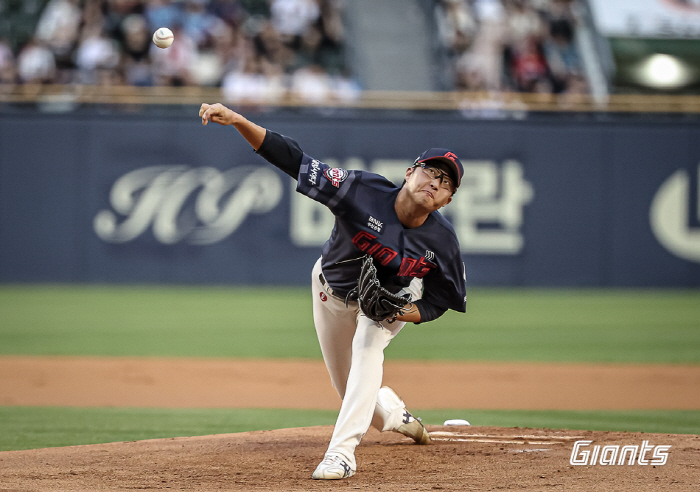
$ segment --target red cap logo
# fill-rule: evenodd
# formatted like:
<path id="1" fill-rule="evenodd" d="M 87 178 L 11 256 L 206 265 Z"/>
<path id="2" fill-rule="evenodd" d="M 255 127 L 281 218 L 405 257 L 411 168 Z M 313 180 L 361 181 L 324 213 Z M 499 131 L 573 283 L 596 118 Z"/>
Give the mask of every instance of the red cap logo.
<path id="1" fill-rule="evenodd" d="M 451 160 L 456 163 L 457 157 L 454 153 L 450 152 L 448 152 L 443 156 Z"/>

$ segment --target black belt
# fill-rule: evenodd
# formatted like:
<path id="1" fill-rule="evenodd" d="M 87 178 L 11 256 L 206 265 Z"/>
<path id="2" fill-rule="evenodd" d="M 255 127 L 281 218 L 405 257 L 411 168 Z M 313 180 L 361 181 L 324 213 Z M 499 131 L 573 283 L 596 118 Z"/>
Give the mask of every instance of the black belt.
<path id="1" fill-rule="evenodd" d="M 340 293 L 335 293 L 331 286 L 329 285 L 324 276 L 322 272 L 319 275 L 319 281 L 320 281 L 322 285 L 330 295 L 340 300 L 345 301 L 345 296 L 340 295 Z"/>

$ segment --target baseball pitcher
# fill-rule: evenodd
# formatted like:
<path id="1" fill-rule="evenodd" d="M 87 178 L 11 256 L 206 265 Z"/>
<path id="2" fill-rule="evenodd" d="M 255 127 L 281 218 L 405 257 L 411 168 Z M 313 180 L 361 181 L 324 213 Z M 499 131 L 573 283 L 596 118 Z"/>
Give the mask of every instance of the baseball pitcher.
<path id="1" fill-rule="evenodd" d="M 420 421 L 414 418 L 394 391 L 382 385 L 384 350 L 407 322 L 420 323 L 435 320 L 449 309 L 466 312 L 466 277 L 457 238 L 451 224 L 437 211 L 450 202 L 461 182 L 463 167 L 457 156 L 447 149 L 433 148 L 424 152 L 405 173 L 405 180 L 401 187 L 374 173 L 333 168 L 304 153 L 295 141 L 251 122 L 241 115 L 218 103 L 202 104 L 199 113 L 204 126 L 210 121 L 223 125 L 232 125 L 261 156 L 297 181 L 297 191 L 327 206 L 335 217 L 334 228 L 312 270 L 313 316 L 320 347 L 333 385 L 343 401 L 326 455 L 312 474 L 313 479 L 340 479 L 352 476 L 356 470 L 355 450 L 371 424 L 381 431 L 398 431 L 422 445 L 430 443 L 430 436 Z"/>

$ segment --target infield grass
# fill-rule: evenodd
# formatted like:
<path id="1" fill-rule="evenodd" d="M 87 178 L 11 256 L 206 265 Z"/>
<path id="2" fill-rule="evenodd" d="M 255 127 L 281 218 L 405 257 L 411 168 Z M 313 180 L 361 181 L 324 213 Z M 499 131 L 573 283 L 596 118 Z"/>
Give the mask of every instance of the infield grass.
<path id="1" fill-rule="evenodd" d="M 207 435 L 335 424 L 336 411 L 261 409 L 147 409 L 39 407 L 0 407 L 0 451 L 164 438 Z M 415 411 L 427 425 L 439 425 L 449 418 L 464 418 L 474 426 L 491 426 L 586 430 L 606 430 L 655 433 L 677 433 L 700 434 L 700 411 L 524 411 L 502 410 L 451 410 Z"/>

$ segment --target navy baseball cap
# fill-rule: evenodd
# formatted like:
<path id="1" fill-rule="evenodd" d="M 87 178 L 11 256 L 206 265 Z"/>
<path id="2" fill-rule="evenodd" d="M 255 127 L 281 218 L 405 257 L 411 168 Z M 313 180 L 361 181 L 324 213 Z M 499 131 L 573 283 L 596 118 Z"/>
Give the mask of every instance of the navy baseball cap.
<path id="1" fill-rule="evenodd" d="M 453 177 L 455 185 L 455 188 L 459 187 L 464 171 L 463 166 L 456 154 L 448 149 L 442 148 L 430 148 L 422 153 L 415 161 L 416 164 L 432 160 L 438 160 L 447 164 L 449 169 L 453 171 Z"/>

